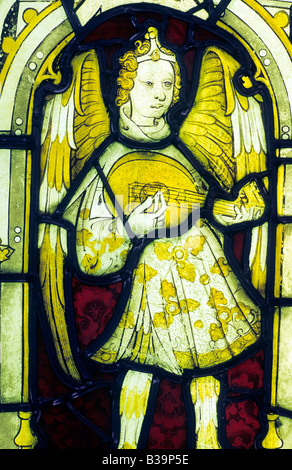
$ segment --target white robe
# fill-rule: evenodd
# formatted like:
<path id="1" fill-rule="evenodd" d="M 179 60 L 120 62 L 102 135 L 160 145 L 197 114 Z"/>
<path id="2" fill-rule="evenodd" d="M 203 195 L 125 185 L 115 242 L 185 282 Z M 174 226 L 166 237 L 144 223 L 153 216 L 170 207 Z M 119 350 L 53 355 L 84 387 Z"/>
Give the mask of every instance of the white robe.
<path id="1" fill-rule="evenodd" d="M 133 274 L 130 294 L 118 325 L 114 331 L 99 349 L 92 354 L 91 359 L 103 364 L 113 364 L 121 360 L 156 367 L 180 376 L 184 370 L 203 369 L 221 365 L 239 355 L 260 338 L 261 312 L 244 289 L 227 262 L 218 233 L 206 220 L 198 219 L 184 235 L 167 238 L 159 238 L 148 243 L 137 261 L 137 266 Z M 118 272 L 131 254 L 132 242 L 120 218 L 106 200 L 106 192 L 100 176 L 96 170 L 92 168 L 69 206 L 65 215 L 70 221 L 70 210 L 78 204 L 80 194 L 85 194 L 79 207 L 76 225 L 76 250 L 80 268 L 86 273 L 97 276 Z M 183 155 L 174 146 L 168 146 L 158 152 L 182 165 L 202 193 L 207 192 L 208 186 Z M 106 177 L 117 162 L 124 156 L 131 153 L 133 149 L 119 143 L 112 143 L 100 158 L 100 165 Z M 137 135 L 137 130 L 127 117 L 121 124 L 121 130 L 127 124 L 124 135 Z M 167 125 L 159 124 L 161 136 L 167 136 L 169 129 Z M 150 158 L 147 152 L 144 158 Z"/>

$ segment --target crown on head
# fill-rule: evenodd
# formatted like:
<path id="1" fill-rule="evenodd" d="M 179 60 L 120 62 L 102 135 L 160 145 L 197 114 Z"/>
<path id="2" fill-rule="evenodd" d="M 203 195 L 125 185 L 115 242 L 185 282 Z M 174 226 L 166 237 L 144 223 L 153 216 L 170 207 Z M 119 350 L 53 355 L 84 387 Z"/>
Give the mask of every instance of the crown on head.
<path id="1" fill-rule="evenodd" d="M 166 60 L 170 62 L 175 62 L 175 56 L 164 53 L 162 49 L 161 50 L 161 45 L 158 38 L 158 30 L 154 27 L 149 27 L 147 32 L 145 35 L 145 39 L 151 40 L 150 41 L 150 49 L 148 53 L 142 56 L 136 58 L 138 63 L 143 62 L 149 60 L 155 61 L 162 60 Z"/>

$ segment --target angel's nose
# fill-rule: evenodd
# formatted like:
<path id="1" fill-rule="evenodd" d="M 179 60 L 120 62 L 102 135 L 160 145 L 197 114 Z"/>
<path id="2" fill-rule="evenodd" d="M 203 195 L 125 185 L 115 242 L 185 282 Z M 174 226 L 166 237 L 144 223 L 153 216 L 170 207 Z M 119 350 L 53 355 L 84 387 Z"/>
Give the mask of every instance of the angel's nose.
<path id="1" fill-rule="evenodd" d="M 155 88 L 155 95 L 154 93 L 155 98 L 161 101 L 164 101 L 166 97 L 165 92 L 163 88 L 163 86 L 158 84 Z"/>

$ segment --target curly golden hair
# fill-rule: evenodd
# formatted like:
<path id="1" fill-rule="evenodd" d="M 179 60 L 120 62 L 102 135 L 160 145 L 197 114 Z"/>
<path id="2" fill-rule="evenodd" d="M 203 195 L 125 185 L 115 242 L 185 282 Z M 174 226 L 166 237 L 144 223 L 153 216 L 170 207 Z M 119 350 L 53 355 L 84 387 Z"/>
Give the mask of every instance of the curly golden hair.
<path id="1" fill-rule="evenodd" d="M 134 86 L 134 81 L 137 75 L 138 63 L 137 58 L 145 55 L 150 51 L 151 45 L 150 40 L 146 39 L 143 41 L 139 40 L 135 42 L 136 48 L 125 53 L 119 60 L 121 67 L 119 72 L 119 76 L 117 80 L 118 88 L 115 103 L 119 107 L 128 102 L 130 92 Z M 175 58 L 175 62 L 171 62 L 174 70 L 174 91 L 171 106 L 175 104 L 179 99 L 179 94 L 181 86 L 181 75 L 179 66 L 177 62 L 175 53 L 163 47 L 159 48 L 163 53 Z M 159 59 L 159 56 L 151 59 L 155 61 Z"/>

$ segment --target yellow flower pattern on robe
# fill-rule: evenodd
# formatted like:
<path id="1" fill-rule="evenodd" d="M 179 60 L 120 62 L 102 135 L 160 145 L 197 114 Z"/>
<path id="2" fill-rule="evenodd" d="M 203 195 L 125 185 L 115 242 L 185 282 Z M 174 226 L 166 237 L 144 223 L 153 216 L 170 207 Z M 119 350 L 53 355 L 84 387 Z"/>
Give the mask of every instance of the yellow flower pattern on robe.
<path id="1" fill-rule="evenodd" d="M 184 245 L 184 248 L 187 249 L 191 248 L 191 253 L 193 256 L 197 256 L 203 249 L 205 241 L 205 237 L 201 235 L 196 235 L 188 238 L 187 239 Z"/>
<path id="2" fill-rule="evenodd" d="M 124 243 L 124 239 L 121 237 L 115 237 L 114 233 L 112 233 L 102 240 L 98 241 L 94 238 L 93 233 L 86 228 L 84 228 L 76 233 L 76 242 L 78 246 L 86 247 L 90 249 L 90 253 L 85 254 L 82 260 L 82 264 L 88 274 L 93 274 L 101 268 L 102 264 L 102 255 L 106 253 L 106 252 L 111 253 L 121 247 Z"/>
<path id="3" fill-rule="evenodd" d="M 213 341 L 224 338 L 224 337 L 228 330 L 228 325 L 233 319 L 238 320 L 244 320 L 250 313 L 252 309 L 247 305 L 241 302 L 236 306 L 231 309 L 227 307 L 227 301 L 223 293 L 219 291 L 214 288 L 211 288 L 211 292 L 210 299 L 208 305 L 216 308 L 217 314 L 217 318 L 220 323 L 211 323 L 210 325 L 209 332 L 210 336 Z"/>
<path id="4" fill-rule="evenodd" d="M 171 242 L 155 241 L 154 244 L 155 248 L 154 250 L 156 255 L 159 260 L 174 260 L 177 264 L 176 268 L 178 272 L 180 277 L 192 282 L 195 280 L 196 274 L 195 267 L 193 263 L 189 261 L 189 256 L 197 256 L 202 250 L 205 242 L 205 238 L 200 235 L 188 237 L 183 246 L 175 246 L 170 252 L 169 250 L 172 245 Z"/>
<path id="5" fill-rule="evenodd" d="M 152 279 L 152 278 L 158 274 L 158 271 L 152 268 L 146 264 L 145 263 L 143 264 L 139 264 L 136 269 L 134 274 L 138 282 L 142 283 L 147 282 Z"/>
<path id="6" fill-rule="evenodd" d="M 133 329 L 135 325 L 135 320 L 133 312 L 129 311 L 127 315 L 127 317 L 123 316 L 120 321 L 119 324 L 119 328 L 124 329 Z"/>
<path id="7" fill-rule="evenodd" d="M 181 312 L 186 313 L 194 310 L 199 307 L 200 303 L 195 300 L 191 299 L 187 299 L 180 301 L 171 300 L 171 298 L 176 299 L 176 291 L 174 285 L 166 280 L 162 281 L 161 293 L 162 297 L 166 301 L 165 310 L 159 313 L 154 314 L 153 321 L 155 327 L 160 328 L 166 328 L 173 323 L 173 317 Z"/>
<path id="8" fill-rule="evenodd" d="M 199 227 L 194 227 L 186 234 L 177 238 L 155 240 L 147 245 L 140 257 L 138 265 L 134 271 L 131 293 L 121 318 L 121 322 L 110 339 L 92 357 L 99 362 L 107 351 L 107 357 L 132 361 L 142 364 L 155 365 L 176 374 L 181 374 L 184 369 L 205 368 L 226 362 L 256 341 L 260 333 L 260 311 L 242 288 L 227 261 L 222 248 L 219 244 L 217 236 L 212 232 L 205 220 Z"/>
<path id="9" fill-rule="evenodd" d="M 228 275 L 232 270 L 224 257 L 220 257 L 214 264 L 210 270 L 211 273 L 218 274 L 225 277 L 228 276 Z"/>

